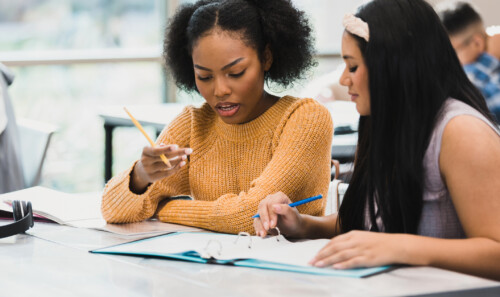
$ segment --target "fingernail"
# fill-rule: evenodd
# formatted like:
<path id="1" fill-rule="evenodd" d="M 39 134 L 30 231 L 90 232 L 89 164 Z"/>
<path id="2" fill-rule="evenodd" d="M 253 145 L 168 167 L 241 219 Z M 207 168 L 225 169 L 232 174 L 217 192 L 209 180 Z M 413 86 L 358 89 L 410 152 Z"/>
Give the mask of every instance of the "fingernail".
<path id="1" fill-rule="evenodd" d="M 270 226 L 274 226 L 274 221 L 272 219 L 270 222 Z"/>
<path id="2" fill-rule="evenodd" d="M 320 261 L 316 263 L 315 264 L 314 266 L 318 267 L 322 267 L 324 264 L 324 262 L 322 261 Z"/>
<path id="3" fill-rule="evenodd" d="M 273 206 L 274 210 L 279 212 L 281 209 L 281 207 L 279 205 L 275 205 Z"/>
<path id="4" fill-rule="evenodd" d="M 264 227 L 267 231 L 269 229 L 269 225 L 268 222 L 266 222 L 264 223 Z"/>
<path id="5" fill-rule="evenodd" d="M 194 151 L 190 148 L 186 148 L 188 149 L 185 149 L 185 154 L 190 154 Z"/>
<path id="6" fill-rule="evenodd" d="M 182 160 L 186 160 L 187 158 L 187 156 L 186 155 L 182 155 L 181 159 L 182 157 Z"/>
<path id="7" fill-rule="evenodd" d="M 342 269 L 343 267 L 343 265 L 341 264 L 334 264 L 333 267 L 335 269 Z"/>
<path id="8" fill-rule="evenodd" d="M 183 161 L 180 163 L 180 167 L 182 167 L 186 165 L 186 163 L 187 162 Z"/>
<path id="9" fill-rule="evenodd" d="M 176 144 L 172 146 L 172 150 L 177 150 L 179 148 L 178 145 L 176 145 Z"/>

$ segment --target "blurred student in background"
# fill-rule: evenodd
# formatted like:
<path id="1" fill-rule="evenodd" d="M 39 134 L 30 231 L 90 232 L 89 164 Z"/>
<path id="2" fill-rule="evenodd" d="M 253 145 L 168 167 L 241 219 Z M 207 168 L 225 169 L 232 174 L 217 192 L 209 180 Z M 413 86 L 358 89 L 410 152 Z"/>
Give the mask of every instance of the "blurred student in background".
<path id="1" fill-rule="evenodd" d="M 495 115 L 497 122 L 500 121 L 500 34 L 497 26 L 486 31 L 482 18 L 472 5 L 466 2 L 456 1 L 442 3 L 435 8 L 442 22 L 448 33 L 450 40 L 467 75 L 472 82 L 481 92 L 485 98 L 489 109 Z"/>

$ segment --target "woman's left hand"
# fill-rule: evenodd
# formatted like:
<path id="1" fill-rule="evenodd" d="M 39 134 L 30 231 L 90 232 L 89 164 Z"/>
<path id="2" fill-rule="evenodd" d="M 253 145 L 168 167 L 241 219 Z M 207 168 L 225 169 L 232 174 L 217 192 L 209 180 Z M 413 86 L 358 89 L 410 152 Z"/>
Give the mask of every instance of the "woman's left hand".
<path id="1" fill-rule="evenodd" d="M 310 264 L 319 267 L 327 267 L 331 266 L 336 269 L 345 269 L 361 267 L 370 267 L 390 264 L 401 263 L 401 257 L 404 252 L 404 246 L 403 248 L 404 239 L 400 238 L 401 234 L 392 234 L 363 231 L 352 231 L 332 238 L 328 244 L 320 250 L 316 256 L 311 260 Z"/>

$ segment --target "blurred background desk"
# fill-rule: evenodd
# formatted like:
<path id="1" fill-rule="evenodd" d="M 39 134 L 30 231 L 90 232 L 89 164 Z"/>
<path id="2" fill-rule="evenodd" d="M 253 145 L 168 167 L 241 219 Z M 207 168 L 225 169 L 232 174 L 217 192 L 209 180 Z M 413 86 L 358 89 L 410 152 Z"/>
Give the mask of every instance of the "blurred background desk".
<path id="1" fill-rule="evenodd" d="M 428 267 L 408 267 L 400 268 L 384 273 L 360 279 L 315 275 L 251 268 L 216 265 L 152 258 L 90 254 L 88 250 L 134 240 L 136 238 L 129 238 L 101 231 L 63 226 L 51 223 L 36 222 L 34 227 L 26 234 L 0 239 L 0 262 L 3 266 L 1 296 L 31 296 L 203 296 L 245 296 L 249 297 L 264 296 L 290 297 L 303 296 L 411 296 L 422 294 L 437 294 L 428 296 L 499 296 L 500 282 L 493 281 L 440 269 Z M 456 290 L 486 289 L 489 295 L 481 294 L 476 291 L 463 295 Z M 439 293 L 453 291 L 445 295 Z"/>
<path id="2" fill-rule="evenodd" d="M 351 102 L 341 101 L 324 103 L 332 115 L 335 128 L 335 132 L 332 144 L 332 158 L 339 160 L 342 163 L 351 162 L 354 158 L 357 141 L 357 128 L 359 116 L 355 108 L 355 104 Z M 155 105 L 132 105 L 127 107 L 131 114 L 144 126 L 150 126 L 155 129 L 158 136 L 165 126 L 173 120 L 182 110 L 187 104 L 173 103 L 166 103 Z M 122 127 L 133 126 L 132 122 L 123 109 L 123 106 L 118 106 L 114 105 L 100 108 L 99 115 L 104 121 L 105 141 L 104 179 L 106 183 L 113 175 L 112 169 L 113 161 L 113 132 L 115 128 Z"/>

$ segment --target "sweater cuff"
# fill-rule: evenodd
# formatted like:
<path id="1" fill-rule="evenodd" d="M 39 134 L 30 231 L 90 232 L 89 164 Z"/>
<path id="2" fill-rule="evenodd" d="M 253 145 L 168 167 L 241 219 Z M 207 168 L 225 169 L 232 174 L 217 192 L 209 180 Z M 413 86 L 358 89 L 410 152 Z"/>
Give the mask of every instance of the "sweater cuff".
<path id="1" fill-rule="evenodd" d="M 139 221 L 146 219 L 151 216 L 148 214 L 153 214 L 156 207 L 155 201 L 151 201 L 151 197 L 155 197 L 159 195 L 160 188 L 150 185 L 144 193 L 140 194 L 136 194 L 130 190 L 130 174 L 135 164 L 128 169 L 118 174 L 109 181 L 105 188 L 103 198 L 103 202 L 101 206 L 101 211 L 105 220 L 111 223 L 125 223 Z"/>

